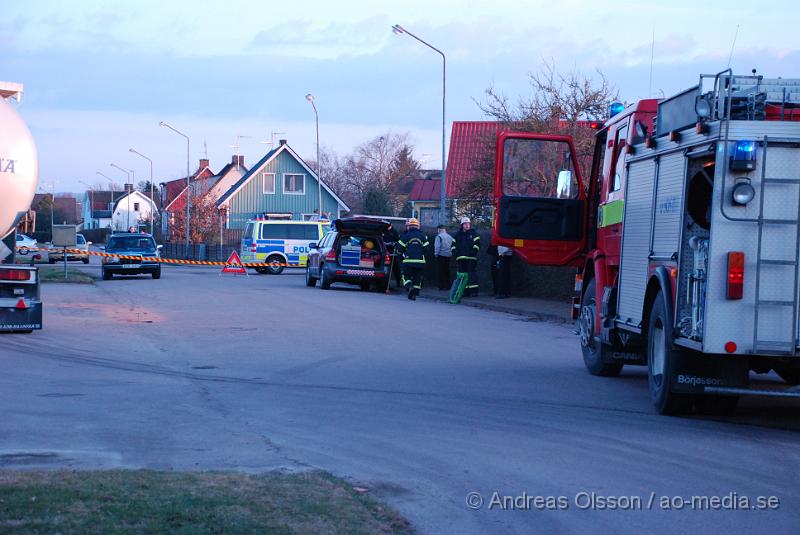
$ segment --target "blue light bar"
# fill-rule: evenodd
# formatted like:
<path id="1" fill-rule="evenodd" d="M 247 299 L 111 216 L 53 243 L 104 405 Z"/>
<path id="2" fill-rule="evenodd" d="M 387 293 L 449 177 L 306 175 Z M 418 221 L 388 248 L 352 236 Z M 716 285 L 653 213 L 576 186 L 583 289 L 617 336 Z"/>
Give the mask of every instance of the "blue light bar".
<path id="1" fill-rule="evenodd" d="M 750 140 L 737 140 L 730 162 L 730 167 L 732 171 L 755 171 L 757 155 L 757 142 Z"/>
<path id="2" fill-rule="evenodd" d="M 609 107 L 609 118 L 614 116 L 624 111 L 625 107 L 624 103 L 618 102 L 613 102 Z"/>

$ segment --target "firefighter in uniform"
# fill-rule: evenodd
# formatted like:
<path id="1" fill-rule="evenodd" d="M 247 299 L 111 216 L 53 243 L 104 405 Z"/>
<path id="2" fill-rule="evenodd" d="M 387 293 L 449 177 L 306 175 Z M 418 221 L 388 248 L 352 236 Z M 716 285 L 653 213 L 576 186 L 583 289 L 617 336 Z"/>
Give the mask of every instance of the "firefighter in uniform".
<path id="1" fill-rule="evenodd" d="M 397 242 L 396 250 L 403 255 L 402 268 L 403 285 L 408 292 L 408 299 L 415 300 L 421 288 L 425 270 L 425 263 L 424 248 L 429 245 L 427 237 L 420 229 L 419 221 L 415 218 L 410 218 L 407 223 L 407 229 Z"/>
<path id="2" fill-rule="evenodd" d="M 452 249 L 456 262 L 457 273 L 467 273 L 468 281 L 464 293 L 465 296 L 478 296 L 477 263 L 477 256 L 480 249 L 480 238 L 472 228 L 468 217 L 461 218 L 461 226 L 459 231 L 455 234 Z"/>

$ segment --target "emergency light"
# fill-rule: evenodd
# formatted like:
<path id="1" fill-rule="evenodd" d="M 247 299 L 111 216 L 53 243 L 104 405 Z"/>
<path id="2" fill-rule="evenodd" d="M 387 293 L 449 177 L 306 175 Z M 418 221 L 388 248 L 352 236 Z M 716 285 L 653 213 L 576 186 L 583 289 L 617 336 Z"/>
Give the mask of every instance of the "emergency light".
<path id="1" fill-rule="evenodd" d="M 740 140 L 737 141 L 732 155 L 730 161 L 730 167 L 731 171 L 754 171 L 756 167 L 756 141 Z"/>
<path id="2" fill-rule="evenodd" d="M 609 107 L 609 118 L 613 117 L 618 114 L 624 111 L 625 107 L 624 103 L 618 102 L 613 102 Z"/>

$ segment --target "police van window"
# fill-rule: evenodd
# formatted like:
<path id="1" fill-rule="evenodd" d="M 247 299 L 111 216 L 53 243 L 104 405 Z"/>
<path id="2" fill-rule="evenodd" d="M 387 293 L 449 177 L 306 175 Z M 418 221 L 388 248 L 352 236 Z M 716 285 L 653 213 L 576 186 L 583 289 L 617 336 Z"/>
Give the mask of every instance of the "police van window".
<path id="1" fill-rule="evenodd" d="M 290 225 L 284 224 L 263 224 L 261 230 L 261 239 L 286 239 L 287 237 L 288 229 L 286 228 Z"/>
<path id="2" fill-rule="evenodd" d="M 287 225 L 286 239 L 301 240 L 305 239 L 305 233 L 304 228 L 306 225 L 295 224 L 293 225 Z"/>
<path id="3" fill-rule="evenodd" d="M 253 234 L 254 224 L 252 223 L 247 223 L 246 227 L 245 228 L 243 236 L 247 239 L 251 239 L 253 238 Z"/>
<path id="4" fill-rule="evenodd" d="M 312 225 L 301 225 L 304 230 L 304 239 L 315 240 L 319 239 L 319 232 L 317 223 Z"/>
<path id="5" fill-rule="evenodd" d="M 614 147 L 615 157 L 614 179 L 613 180 L 611 191 L 617 191 L 621 189 L 621 185 L 622 173 L 624 172 L 625 160 L 628 127 L 627 123 L 617 130 Z"/>

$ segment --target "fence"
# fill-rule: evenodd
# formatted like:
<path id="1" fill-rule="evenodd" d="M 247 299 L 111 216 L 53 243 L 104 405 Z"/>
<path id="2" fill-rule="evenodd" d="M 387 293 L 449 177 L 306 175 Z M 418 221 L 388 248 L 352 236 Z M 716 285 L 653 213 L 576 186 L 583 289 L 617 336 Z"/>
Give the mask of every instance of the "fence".
<path id="1" fill-rule="evenodd" d="M 226 261 L 235 249 L 238 253 L 239 244 L 208 245 L 206 244 L 190 244 L 188 255 L 186 253 L 186 247 L 184 243 L 174 243 L 168 242 L 163 244 L 161 252 L 161 256 L 165 258 L 187 260 L 218 261 Z"/>
<path id="2" fill-rule="evenodd" d="M 573 295 L 575 267 L 554 267 L 530 266 L 515 255 L 511 266 L 512 295 L 517 296 L 562 300 L 567 301 Z M 164 243 L 161 255 L 167 258 L 196 260 L 225 261 L 233 250 L 239 250 L 240 240 L 232 240 L 223 245 L 191 244 L 188 257 L 183 243 Z M 491 241 L 491 229 L 481 229 L 476 231 L 481 239 L 481 249 L 478 256 L 477 270 L 480 292 L 484 294 L 492 292 L 492 283 L 490 258 L 486 251 Z M 426 287 L 436 285 L 436 271 L 432 245 L 426 252 Z M 436 233 L 436 229 L 424 229 L 432 244 Z M 455 261 L 451 259 L 451 277 L 455 277 Z M 450 235 L 455 235 L 456 230 L 449 229 Z M 241 230 L 232 231 L 241 237 Z"/>
<path id="3" fill-rule="evenodd" d="M 556 267 L 530 266 L 514 254 L 511 270 L 512 295 L 517 296 L 542 298 L 568 301 L 573 295 L 574 289 L 575 267 Z M 481 239 L 481 249 L 478 256 L 477 271 L 480 293 L 485 294 L 491 293 L 492 289 L 491 266 L 490 258 L 487 253 L 487 248 L 491 242 L 491 229 L 481 229 L 476 231 Z M 437 231 L 431 228 L 424 229 L 432 245 L 426 253 L 426 286 L 432 286 L 436 284 L 435 259 L 433 253 L 433 241 Z M 451 258 L 451 277 L 455 277 L 455 260 Z M 451 235 L 455 236 L 457 229 L 447 229 Z"/>

